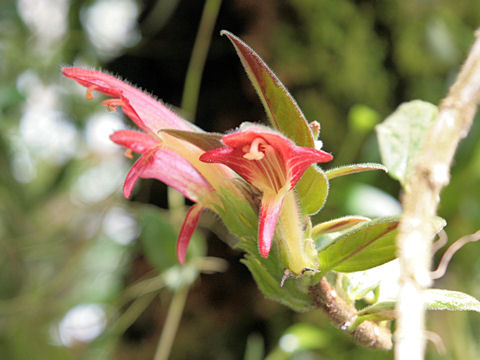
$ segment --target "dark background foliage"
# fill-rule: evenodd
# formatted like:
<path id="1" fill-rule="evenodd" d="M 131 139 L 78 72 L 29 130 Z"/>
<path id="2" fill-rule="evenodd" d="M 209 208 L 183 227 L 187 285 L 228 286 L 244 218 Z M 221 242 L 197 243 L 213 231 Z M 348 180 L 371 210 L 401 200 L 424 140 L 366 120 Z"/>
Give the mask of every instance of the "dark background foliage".
<path id="1" fill-rule="evenodd" d="M 92 114 L 103 112 L 98 100 L 86 102 L 74 85 L 60 77 L 61 64 L 75 64 L 104 69 L 143 88 L 174 107 L 180 107 L 185 77 L 204 2 L 200 1 L 129 1 L 138 12 L 137 21 L 122 38 L 138 33 L 133 39 L 109 52 L 96 44 L 88 30 L 87 10 L 102 1 L 53 1 L 46 5 L 53 23 L 54 15 L 63 11 L 66 27 L 58 37 L 41 35 L 48 25 L 34 25 L 43 16 L 36 6 L 46 1 L 8 0 L 0 4 L 0 240 L 0 358 L 9 359 L 152 359 L 176 285 L 160 286 L 152 292 L 128 292 L 140 280 L 179 273 L 174 252 L 176 220 L 169 214 L 166 187 L 156 181 L 141 180 L 130 202 L 120 196 L 121 183 L 130 163 L 126 159 L 115 168 L 98 168 L 121 160 L 121 152 L 96 151 L 88 134 Z M 473 32 L 480 22 L 480 2 L 470 0 L 444 1 L 376 1 L 318 0 L 274 1 L 235 0 L 222 2 L 204 70 L 195 122 L 206 131 L 226 132 L 245 121 L 264 122 L 265 114 L 230 43 L 218 33 L 224 28 L 240 36 L 263 57 L 298 101 L 309 121 L 319 120 L 324 148 L 336 157 L 326 168 L 354 162 L 380 161 L 373 125 L 390 114 L 400 103 L 417 98 L 438 104 L 453 80 L 473 40 Z M 232 249 L 217 237 L 226 231 L 208 215 L 203 220 L 197 242 L 197 253 L 225 259 L 229 266 L 224 272 L 200 275 L 192 285 L 170 358 L 175 359 L 259 359 L 263 350 L 268 359 L 391 359 L 393 354 L 364 349 L 330 325 L 328 319 L 318 310 L 300 315 L 262 297 L 246 268 L 239 262 L 242 253 Z M 461 145 L 454 164 L 451 184 L 443 191 L 440 213 L 448 222 L 447 231 L 450 241 L 477 230 L 480 216 L 480 168 L 479 126 L 475 124 L 468 138 Z M 399 185 L 383 173 L 369 173 L 332 181 L 329 199 L 316 221 L 350 214 L 381 215 L 398 205 Z M 435 313 L 429 316 L 429 329 L 440 334 L 448 350 L 440 355 L 433 345 L 428 348 L 429 359 L 479 359 L 479 314 Z M 440 287 L 463 290 L 480 299 L 480 249 L 475 243 L 457 254 L 446 277 L 438 281 Z M 68 311 L 81 304 L 96 304 L 102 309 L 107 328 L 96 340 L 67 339 L 60 325 Z M 105 224 L 112 208 L 117 209 L 135 225 L 127 230 L 117 223 L 116 231 L 133 231 L 130 241 L 119 242 Z M 59 116 L 71 126 L 72 139 L 51 128 L 44 116 Z M 294 323 L 302 327 L 297 332 L 302 345 L 289 354 L 285 335 Z M 50 113 L 42 116 L 42 103 L 54 91 Z M 44 156 L 41 149 L 52 143 L 60 144 Z M 113 190 L 95 198 L 96 190 L 111 186 Z"/>

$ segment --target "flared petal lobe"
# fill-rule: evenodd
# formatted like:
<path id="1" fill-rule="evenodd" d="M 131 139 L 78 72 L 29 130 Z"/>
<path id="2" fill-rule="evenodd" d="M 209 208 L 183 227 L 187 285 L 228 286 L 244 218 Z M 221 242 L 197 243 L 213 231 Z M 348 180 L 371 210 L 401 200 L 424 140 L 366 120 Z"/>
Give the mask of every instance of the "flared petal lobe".
<path id="1" fill-rule="evenodd" d="M 147 132 L 151 132 L 155 133 L 159 130 L 165 128 L 183 130 L 191 130 L 195 127 L 183 119 L 170 110 L 164 105 L 150 96 L 130 85 L 110 75 L 97 71 L 80 68 L 68 67 L 61 70 L 65 76 L 74 80 L 87 88 L 87 97 L 91 97 L 91 91 L 98 91 L 114 98 L 118 98 L 120 102 L 105 102 L 106 105 L 121 106 L 126 114 L 142 129 Z"/>
<path id="2" fill-rule="evenodd" d="M 264 194 L 261 202 L 259 220 L 258 239 L 259 251 L 264 258 L 268 257 L 270 250 L 275 230 L 276 225 L 282 206 L 283 200 L 283 196 L 279 196 L 275 194 Z"/>
<path id="3" fill-rule="evenodd" d="M 142 154 L 146 152 L 151 148 L 159 145 L 158 141 L 146 133 L 132 130 L 119 130 L 110 135 L 110 139 L 115 143 L 119 145 L 127 148 L 137 153 L 141 153 Z"/>
<path id="4" fill-rule="evenodd" d="M 210 150 L 201 156 L 200 160 L 213 163 L 221 163 L 229 167 L 241 176 L 248 182 L 262 191 L 271 190 L 277 193 L 285 189 L 289 190 L 293 188 L 308 167 L 315 163 L 329 161 L 333 159 L 332 155 L 321 150 L 296 146 L 292 141 L 279 134 L 253 127 L 252 130 L 242 131 L 224 136 L 222 140 L 226 147 Z"/>
<path id="5" fill-rule="evenodd" d="M 141 156 L 132 167 L 126 178 L 124 186 L 124 196 L 128 198 L 131 194 L 132 189 L 139 178 L 153 178 L 161 181 L 177 190 L 189 199 L 196 202 L 200 200 L 205 194 L 213 191 L 213 189 L 203 176 L 185 159 L 176 153 L 170 150 L 157 147 L 158 148 L 152 148 Z"/>
<path id="6" fill-rule="evenodd" d="M 203 207 L 198 204 L 196 204 L 191 207 L 187 213 L 183 224 L 178 237 L 177 244 L 177 256 L 180 263 L 184 264 L 188 246 L 194 231 L 198 223 L 200 216 L 204 209 Z"/>
<path id="7" fill-rule="evenodd" d="M 289 169 L 290 189 L 293 189 L 309 166 L 316 163 L 322 163 L 332 161 L 334 157 L 330 154 L 321 150 L 317 150 L 312 148 L 301 147 L 295 146 L 295 148 L 290 150 L 287 162 L 287 168 Z"/>

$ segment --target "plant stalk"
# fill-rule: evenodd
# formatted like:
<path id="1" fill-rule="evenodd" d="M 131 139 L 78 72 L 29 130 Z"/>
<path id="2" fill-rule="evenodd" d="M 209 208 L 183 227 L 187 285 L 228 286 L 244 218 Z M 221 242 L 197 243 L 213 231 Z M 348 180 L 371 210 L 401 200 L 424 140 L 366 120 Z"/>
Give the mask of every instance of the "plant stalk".
<path id="1" fill-rule="evenodd" d="M 157 348 L 155 353 L 154 360 L 168 360 L 171 350 L 183 312 L 189 290 L 189 286 L 185 286 L 176 290 L 170 304 L 167 316 Z"/>
<path id="2" fill-rule="evenodd" d="M 181 108 L 185 112 L 187 119 L 193 122 L 195 118 L 203 70 L 211 40 L 212 33 L 221 4 L 221 0 L 206 0 L 203 10 L 199 26 L 187 71 L 182 99 Z"/>
<path id="3" fill-rule="evenodd" d="M 403 214 L 397 239 L 397 249 L 400 262 L 400 291 L 396 309 L 397 319 L 397 329 L 395 333 L 395 360 L 420 360 L 424 358 L 425 346 L 425 312 L 422 297 L 424 290 L 432 285 L 430 273 L 432 258 L 432 244 L 435 233 L 431 220 L 436 215 L 441 189 L 449 183 L 450 175 L 450 167 L 458 144 L 467 134 L 471 126 L 480 97 L 480 29 L 476 31 L 476 40 L 454 84 L 450 89 L 446 98 L 441 102 L 439 113 L 426 138 L 421 151 L 417 158 L 413 172 L 406 181 L 406 190 L 402 197 Z"/>

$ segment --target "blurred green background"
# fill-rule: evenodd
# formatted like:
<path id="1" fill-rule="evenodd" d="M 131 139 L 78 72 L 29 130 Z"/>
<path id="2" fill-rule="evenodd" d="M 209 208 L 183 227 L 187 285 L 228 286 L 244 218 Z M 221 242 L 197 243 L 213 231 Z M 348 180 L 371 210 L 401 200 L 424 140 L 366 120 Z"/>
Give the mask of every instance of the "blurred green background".
<path id="1" fill-rule="evenodd" d="M 175 255 L 176 230 L 182 218 L 182 200 L 168 192 L 163 184 L 149 180 L 140 181 L 130 201 L 121 196 L 123 180 L 131 163 L 107 138 L 114 130 L 134 125 L 119 112 L 107 112 L 98 99 L 86 101 L 84 89 L 59 74 L 62 65 L 88 66 L 115 73 L 176 107 L 181 107 L 185 79 L 203 8 L 204 1 L 168 0 L 1 0 L 0 7 L 0 359 L 147 359 L 160 358 L 159 341 L 168 342 L 165 334 L 174 336 L 170 359 L 392 359 L 392 352 L 376 352 L 363 348 L 334 328 L 319 310 L 300 315 L 263 297 L 240 260 L 242 255 L 218 239 L 230 240 L 214 216 L 203 216 L 195 238 L 188 266 L 179 267 Z M 373 127 L 401 103 L 416 98 L 438 103 L 446 93 L 473 41 L 473 32 L 480 23 L 480 2 L 473 0 L 336 1 L 320 0 L 274 1 L 224 0 L 218 13 L 204 70 L 195 117 L 196 124 L 209 131 L 228 131 L 244 121 L 263 121 L 266 116 L 229 42 L 218 34 L 224 28 L 238 35 L 259 52 L 293 94 L 310 121 L 319 120 L 324 148 L 336 157 L 326 168 L 354 162 L 381 161 Z M 477 122 L 461 145 L 452 170 L 452 181 L 442 194 L 440 215 L 448 220 L 447 231 L 450 242 L 480 228 L 480 127 Z M 377 216 L 399 213 L 399 185 L 384 174 L 377 172 L 332 180 L 329 198 L 317 221 L 349 214 Z M 430 342 L 427 359 L 480 359 L 480 315 L 476 313 L 430 313 L 427 327 L 442 337 L 447 351 L 441 355 Z M 480 299 L 480 247 L 473 243 L 456 255 L 446 276 L 436 282 L 435 287 L 464 291 Z M 187 300 L 176 335 L 173 315 Z"/>

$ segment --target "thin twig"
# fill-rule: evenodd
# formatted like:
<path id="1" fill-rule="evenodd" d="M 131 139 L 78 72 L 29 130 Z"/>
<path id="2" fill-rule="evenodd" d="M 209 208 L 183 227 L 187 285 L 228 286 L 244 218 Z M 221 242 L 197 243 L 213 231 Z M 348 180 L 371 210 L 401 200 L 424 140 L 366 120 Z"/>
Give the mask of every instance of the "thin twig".
<path id="1" fill-rule="evenodd" d="M 407 180 L 406 189 L 401 202 L 404 210 L 397 239 L 398 254 L 400 262 L 400 291 L 396 309 L 397 313 L 397 329 L 395 333 L 395 360 L 423 360 L 425 345 L 424 322 L 425 313 L 422 296 L 422 291 L 432 285 L 430 273 L 432 258 L 432 243 L 435 233 L 432 220 L 436 213 L 440 197 L 440 191 L 449 181 L 449 170 L 458 144 L 467 134 L 471 126 L 480 96 L 480 30 L 475 33 L 477 38 L 454 84 L 450 89 L 448 95 L 441 103 L 439 113 L 428 134 L 415 164 L 414 170 Z"/>
<path id="2" fill-rule="evenodd" d="M 181 288 L 176 290 L 172 299 L 171 300 L 167 316 L 157 348 L 155 353 L 154 360 L 168 360 L 171 350 L 182 316 L 189 289 L 188 285 Z"/>
<path id="3" fill-rule="evenodd" d="M 472 234 L 464 236 L 455 241 L 444 253 L 436 270 L 431 272 L 431 278 L 435 280 L 443 277 L 446 272 L 448 265 L 455 253 L 468 243 L 475 242 L 480 240 L 480 229 L 478 231 Z"/>
<path id="4" fill-rule="evenodd" d="M 432 256 L 438 252 L 436 251 L 438 251 L 448 243 L 448 237 L 445 231 L 445 230 L 442 229 L 437 235 L 438 236 L 438 240 L 434 241 L 432 245 Z"/>
<path id="5" fill-rule="evenodd" d="M 440 355 L 445 355 L 446 353 L 446 348 L 444 343 L 440 335 L 434 332 L 429 331 L 425 331 L 425 336 L 427 340 L 431 341 L 434 345 L 437 351 Z"/>

